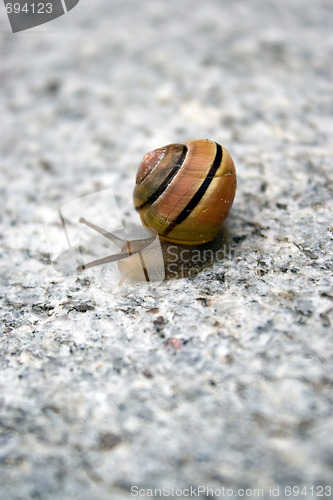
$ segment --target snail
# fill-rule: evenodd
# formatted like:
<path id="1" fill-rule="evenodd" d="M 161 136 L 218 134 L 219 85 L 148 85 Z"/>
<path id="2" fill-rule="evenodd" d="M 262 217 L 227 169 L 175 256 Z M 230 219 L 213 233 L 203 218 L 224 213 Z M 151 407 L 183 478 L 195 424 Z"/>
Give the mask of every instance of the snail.
<path id="1" fill-rule="evenodd" d="M 81 272 L 88 268 L 118 260 L 118 266 L 122 276 L 120 285 L 127 279 L 153 281 L 173 277 L 184 277 L 190 275 L 193 268 L 200 270 L 207 265 L 212 264 L 212 256 L 208 251 L 213 248 L 222 226 L 230 211 L 236 191 L 236 175 L 234 163 L 228 151 L 221 145 L 211 140 L 199 139 L 177 144 L 172 144 L 153 150 L 144 156 L 138 169 L 133 196 L 135 208 L 139 214 L 144 228 L 153 235 L 149 238 L 132 240 L 122 239 L 81 217 L 80 221 L 110 240 L 120 248 L 119 253 L 79 265 L 76 269 Z M 170 269 L 170 264 L 175 264 L 180 257 L 187 265 L 182 267 L 181 276 L 176 264 Z M 58 266 L 62 267 L 61 259 L 57 259 Z M 161 265 L 161 251 L 163 258 Z M 186 259 L 182 258 L 186 252 Z"/>

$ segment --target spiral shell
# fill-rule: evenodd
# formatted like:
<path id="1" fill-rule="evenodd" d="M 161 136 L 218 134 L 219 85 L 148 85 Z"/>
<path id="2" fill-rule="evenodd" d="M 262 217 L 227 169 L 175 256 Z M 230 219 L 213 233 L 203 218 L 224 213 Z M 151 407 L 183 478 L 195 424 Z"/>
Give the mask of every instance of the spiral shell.
<path id="1" fill-rule="evenodd" d="M 234 199 L 236 187 L 236 175 L 234 163 L 228 151 L 220 145 L 210 140 L 201 139 L 188 141 L 181 144 L 171 144 L 147 153 L 144 157 L 138 169 L 134 194 L 134 204 L 144 226 L 157 232 L 161 239 L 176 243 L 191 245 L 200 244 L 210 241 L 215 238 L 228 215 Z"/>

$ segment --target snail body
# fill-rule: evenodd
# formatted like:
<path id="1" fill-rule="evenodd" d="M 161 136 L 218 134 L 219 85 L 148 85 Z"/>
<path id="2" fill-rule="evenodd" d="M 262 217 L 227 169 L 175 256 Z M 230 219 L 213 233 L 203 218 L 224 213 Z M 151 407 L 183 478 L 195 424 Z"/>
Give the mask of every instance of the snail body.
<path id="1" fill-rule="evenodd" d="M 201 139 L 188 141 L 181 144 L 171 144 L 148 153 L 144 157 L 139 167 L 133 196 L 135 207 L 139 214 L 143 224 L 147 229 L 156 231 L 162 240 L 189 245 L 203 244 L 214 239 L 228 215 L 234 199 L 236 188 L 236 175 L 234 163 L 228 151 L 222 146 L 210 140 Z"/>
<path id="2" fill-rule="evenodd" d="M 125 239 L 108 232 L 83 218 L 79 220 L 109 240 L 119 248 L 120 252 L 81 265 L 76 269 L 81 272 L 89 268 L 116 261 L 121 275 L 120 286 L 128 279 L 138 282 L 142 281 L 151 282 L 162 281 L 166 279 L 176 279 L 194 276 L 204 269 L 223 259 L 229 245 L 229 236 L 227 230 L 223 230 L 213 241 L 199 245 L 184 245 L 179 243 L 175 244 L 158 238 L 157 235 L 151 236 L 144 230 L 145 236 L 139 239 Z M 72 267 L 71 262 L 67 260 L 72 256 L 66 251 L 63 255 L 64 259 L 58 259 L 57 265 L 58 270 Z M 81 258 L 83 253 L 81 247 Z M 87 247 L 86 252 L 90 253 Z"/>

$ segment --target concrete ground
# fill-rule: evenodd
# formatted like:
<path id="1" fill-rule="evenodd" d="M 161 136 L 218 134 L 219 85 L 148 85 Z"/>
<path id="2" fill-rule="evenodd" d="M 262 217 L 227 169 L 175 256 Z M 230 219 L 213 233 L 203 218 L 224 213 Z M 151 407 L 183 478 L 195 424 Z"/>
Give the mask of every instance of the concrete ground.
<path id="1" fill-rule="evenodd" d="M 332 244 L 333 236 L 332 97 L 333 3 L 323 0 L 190 1 L 82 0 L 71 12 L 43 26 L 13 34 L 1 5 L 1 172 L 0 299 L 1 303 L 0 396 L 0 498 L 7 500 L 94 500 L 160 497 L 153 489 L 164 488 L 164 496 L 210 498 L 241 497 L 243 488 L 251 498 L 272 498 L 272 487 L 281 499 L 297 497 L 297 489 L 289 496 L 289 486 L 306 487 L 301 498 L 332 497 L 333 487 L 333 311 Z M 132 195 L 137 167 L 143 155 L 153 148 L 194 138 L 209 138 L 223 144 L 232 154 L 237 168 L 238 190 L 221 245 L 226 244 L 224 258 L 193 276 L 152 285 L 129 282 L 118 288 L 117 267 L 113 264 L 67 275 L 55 271 L 47 254 L 54 249 L 43 230 L 46 213 L 108 187 L 116 194 L 120 217 L 126 225 L 140 222 L 133 208 Z M 108 206 L 97 195 L 90 208 L 104 225 L 110 223 Z"/>

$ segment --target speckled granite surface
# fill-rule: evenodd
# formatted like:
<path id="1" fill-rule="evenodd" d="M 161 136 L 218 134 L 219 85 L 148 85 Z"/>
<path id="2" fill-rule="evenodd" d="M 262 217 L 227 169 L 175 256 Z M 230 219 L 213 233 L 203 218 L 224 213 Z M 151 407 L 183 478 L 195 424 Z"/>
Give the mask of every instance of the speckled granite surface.
<path id="1" fill-rule="evenodd" d="M 93 0 L 38 30 L 11 35 L 4 16 L 1 21 L 1 243 L 0 458 L 0 497 L 7 500 L 30 499 L 94 500 L 131 498 L 131 486 L 140 486 L 148 499 L 151 488 L 230 487 L 236 496 L 239 488 L 262 488 L 267 499 L 270 486 L 280 486 L 280 498 L 285 498 L 285 485 L 327 486 L 333 480 L 333 386 L 332 168 L 332 4 L 328 1 L 208 1 L 194 3 L 188 0 L 162 2 L 126 0 L 107 1 Z M 109 186 L 116 191 L 124 223 L 138 223 L 131 197 L 137 166 L 144 153 L 164 144 L 202 137 L 212 138 L 226 146 L 234 157 L 238 173 L 238 192 L 228 223 L 230 246 L 224 260 L 190 278 L 166 282 L 154 288 L 136 284 L 111 288 L 102 268 L 66 277 L 56 272 L 48 261 L 43 228 L 45 211 Z"/>

